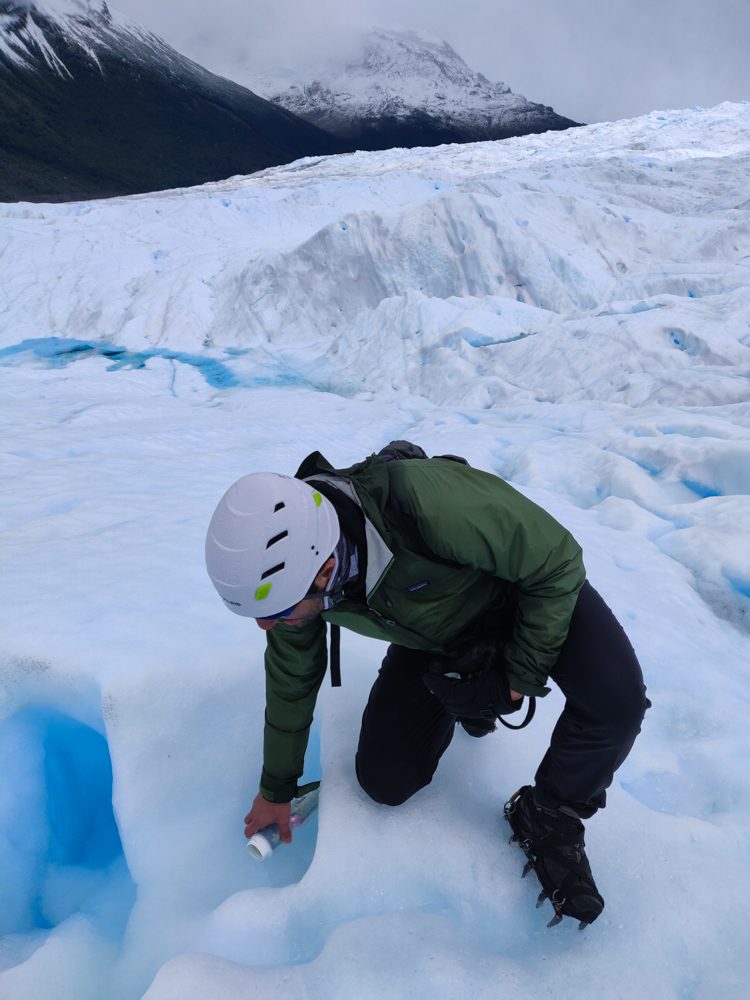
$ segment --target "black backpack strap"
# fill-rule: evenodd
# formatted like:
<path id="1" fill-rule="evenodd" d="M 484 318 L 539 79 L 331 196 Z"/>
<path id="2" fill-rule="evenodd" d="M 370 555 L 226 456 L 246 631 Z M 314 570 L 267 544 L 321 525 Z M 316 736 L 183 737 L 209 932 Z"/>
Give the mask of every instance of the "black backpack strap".
<path id="1" fill-rule="evenodd" d="M 350 498 L 331 483 L 325 480 L 308 479 L 307 482 L 325 496 L 333 505 L 339 520 L 341 528 L 356 545 L 359 561 L 359 576 L 353 592 L 355 596 L 359 596 L 364 600 L 364 581 L 366 577 L 367 551 L 363 512 Z M 332 687 L 341 687 L 340 647 L 340 626 L 330 623 L 329 663 L 331 683 Z"/>
<path id="2" fill-rule="evenodd" d="M 330 650 L 329 654 L 331 685 L 333 687 L 341 687 L 340 653 L 340 625 L 330 624 Z"/>

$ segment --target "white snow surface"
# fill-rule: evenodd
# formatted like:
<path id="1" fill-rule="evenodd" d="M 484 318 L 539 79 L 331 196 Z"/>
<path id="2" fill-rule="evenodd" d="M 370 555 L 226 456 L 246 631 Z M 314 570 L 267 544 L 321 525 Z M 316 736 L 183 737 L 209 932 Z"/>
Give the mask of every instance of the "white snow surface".
<path id="1" fill-rule="evenodd" d="M 472 70 L 447 42 L 422 33 L 374 28 L 368 34 L 361 53 L 347 62 L 316 66 L 312 79 L 305 79 L 303 74 L 280 70 L 274 73 L 260 74 L 249 82 L 252 90 L 336 135 L 351 136 L 358 134 L 359 121 L 386 118 L 408 118 L 416 110 L 427 113 L 453 128 L 466 129 L 470 135 L 486 135 L 496 128 L 511 127 L 526 112 L 536 106 L 501 82 L 493 83 L 481 74 Z"/>
<path id="2" fill-rule="evenodd" d="M 3 573 L 0 741 L 0 994 L 4 1000 L 241 1000 L 292 995 L 318 1000 L 508 998 L 738 1000 L 747 995 L 750 879 L 748 711 L 750 707 L 750 104 L 724 105 L 494 143 L 312 159 L 203 187 L 71 205 L 2 205 Z M 607 808 L 587 823 L 587 848 L 607 909 L 583 934 L 568 920 L 548 931 L 534 876 L 521 880 L 522 856 L 501 817 L 503 801 L 533 776 L 563 702 L 557 689 L 541 702 L 532 727 L 476 741 L 458 731 L 431 784 L 399 809 L 373 804 L 357 786 L 353 763 L 359 720 L 385 646 L 348 633 L 342 638 L 343 688 L 321 690 L 304 779 L 322 776 L 320 815 L 265 864 L 245 854 L 242 821 L 258 788 L 263 716 L 262 632 L 225 611 L 204 572 L 203 539 L 214 506 L 231 481 L 256 470 L 292 471 L 315 448 L 343 467 L 396 438 L 413 439 L 431 454 L 453 452 L 506 479 L 568 526 L 582 544 L 590 580 L 611 605 L 637 649 L 653 704 L 634 750 L 614 779 Z M 107 780 L 107 747 L 113 773 L 113 823 Z"/>

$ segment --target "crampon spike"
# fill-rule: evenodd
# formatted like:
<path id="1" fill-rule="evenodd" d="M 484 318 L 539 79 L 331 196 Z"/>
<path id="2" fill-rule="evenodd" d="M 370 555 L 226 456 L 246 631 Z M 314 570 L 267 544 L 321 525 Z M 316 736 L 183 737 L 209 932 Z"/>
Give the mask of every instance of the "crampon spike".
<path id="1" fill-rule="evenodd" d="M 525 878 L 532 869 L 539 883 L 534 895 L 537 908 L 542 908 L 545 899 L 549 899 L 554 912 L 547 926 L 552 928 L 561 923 L 564 916 L 571 917 L 571 928 L 577 926 L 582 930 L 596 919 L 604 907 L 604 902 L 596 887 L 584 848 L 584 825 L 572 809 L 548 809 L 538 803 L 531 785 L 525 785 L 508 803 L 505 814 L 516 842 L 525 856 L 526 863 L 521 875 Z"/>
<path id="2" fill-rule="evenodd" d="M 517 841 L 517 837 L 514 833 L 508 840 L 508 844 L 512 844 L 512 843 Z"/>
<path id="3" fill-rule="evenodd" d="M 581 931 L 585 930 L 589 925 L 588 922 L 581 920 L 579 924 L 578 930 Z"/>

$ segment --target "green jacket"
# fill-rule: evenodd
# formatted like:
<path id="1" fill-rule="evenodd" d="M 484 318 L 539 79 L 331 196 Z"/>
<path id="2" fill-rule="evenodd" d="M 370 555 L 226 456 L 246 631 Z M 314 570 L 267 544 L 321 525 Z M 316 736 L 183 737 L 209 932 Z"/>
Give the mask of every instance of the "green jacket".
<path id="1" fill-rule="evenodd" d="M 348 469 L 336 471 L 317 451 L 307 458 L 296 475 L 300 478 L 328 478 L 360 505 L 365 517 L 367 548 L 366 602 L 347 599 L 302 630 L 281 622 L 267 632 L 266 669 L 266 716 L 261 793 L 270 801 L 290 801 L 303 770 L 305 752 L 317 694 L 327 668 L 326 621 L 362 634 L 416 649 L 441 652 L 462 633 L 482 634 L 486 623 L 512 613 L 503 655 L 510 687 L 526 695 L 544 696 L 550 689 L 544 686 L 566 636 L 579 589 L 586 578 L 580 547 L 570 533 L 542 509 L 495 476 L 446 459 L 412 459 L 392 463 L 391 473 L 395 495 L 408 503 L 423 540 L 436 555 L 459 566 L 428 560 L 388 503 L 390 484 L 386 463 L 374 456 Z M 428 584 L 410 592 L 409 588 L 424 581 Z"/>

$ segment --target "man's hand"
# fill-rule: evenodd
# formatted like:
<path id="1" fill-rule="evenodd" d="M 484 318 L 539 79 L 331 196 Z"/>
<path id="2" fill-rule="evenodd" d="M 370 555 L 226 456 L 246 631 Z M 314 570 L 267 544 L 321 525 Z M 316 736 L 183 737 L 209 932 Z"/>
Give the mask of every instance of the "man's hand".
<path id="1" fill-rule="evenodd" d="M 291 803 L 274 803 L 267 800 L 259 792 L 254 801 L 250 812 L 245 818 L 245 835 L 248 839 L 261 829 L 273 823 L 277 823 L 282 841 L 286 844 L 292 843 L 292 836 L 289 824 Z"/>

